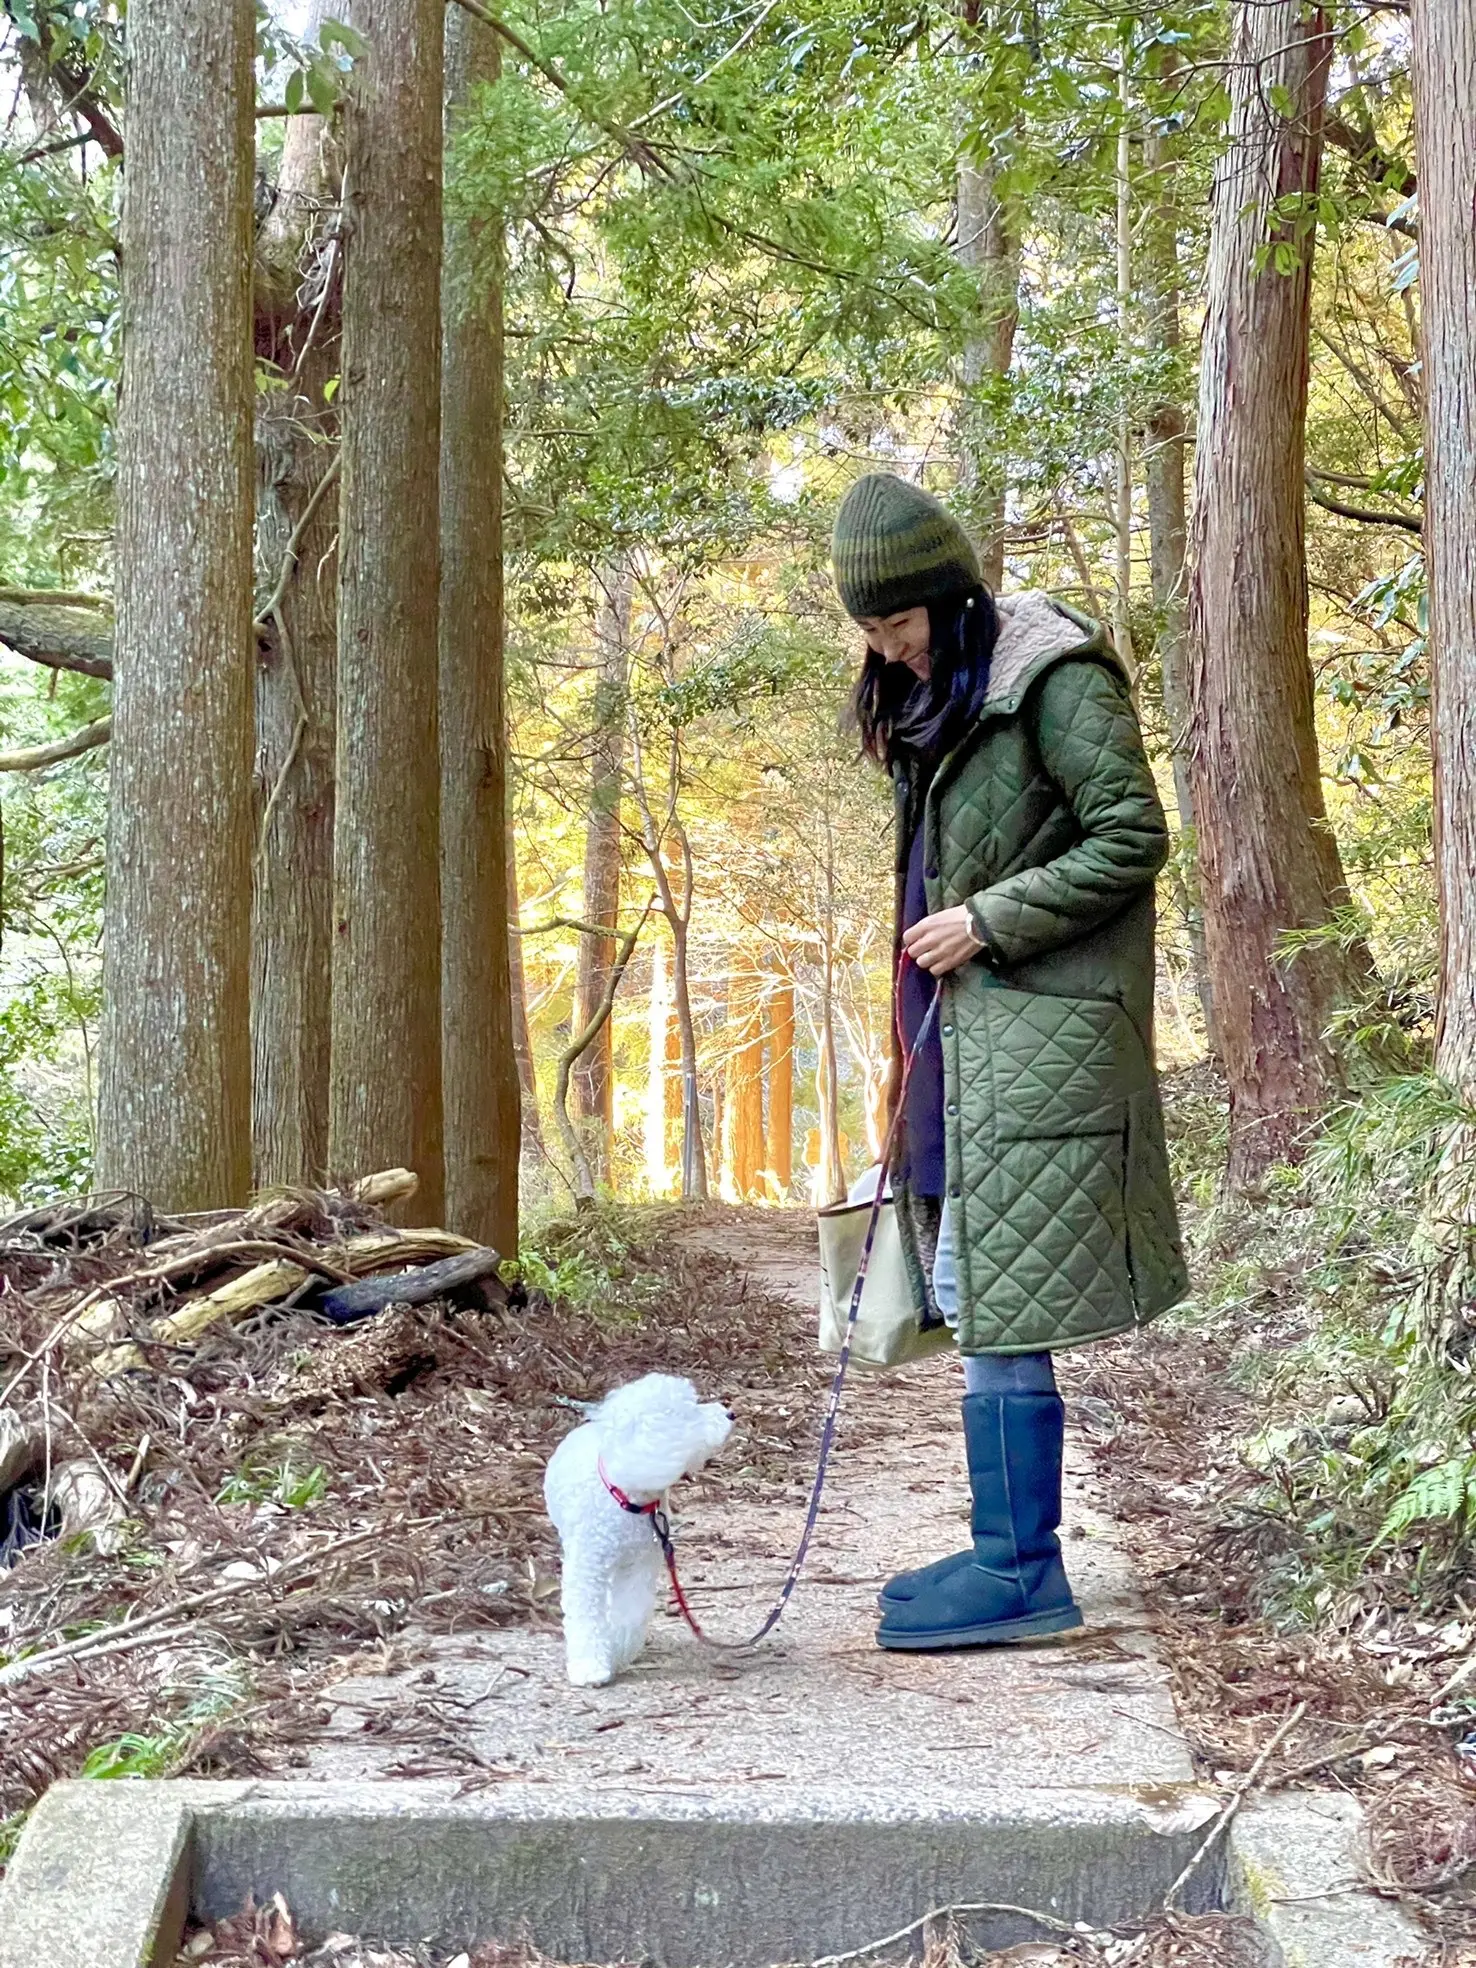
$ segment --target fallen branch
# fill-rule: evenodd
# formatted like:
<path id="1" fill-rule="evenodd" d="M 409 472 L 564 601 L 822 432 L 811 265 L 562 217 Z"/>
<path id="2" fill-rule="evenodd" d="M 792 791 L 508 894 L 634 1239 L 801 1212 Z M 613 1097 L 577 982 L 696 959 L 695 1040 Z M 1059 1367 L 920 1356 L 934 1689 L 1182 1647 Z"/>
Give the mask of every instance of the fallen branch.
<path id="1" fill-rule="evenodd" d="M 488 1246 L 406 1271 L 379 1275 L 335 1289 L 323 1298 L 321 1310 L 337 1324 L 350 1324 L 381 1312 L 393 1305 L 417 1306 L 447 1296 L 494 1276 L 502 1261 L 499 1253 Z"/>
<path id="2" fill-rule="evenodd" d="M 1224 1833 L 1256 1785 L 1275 1751 L 1290 1732 L 1305 1716 L 1307 1703 L 1303 1700 L 1286 1716 L 1259 1753 L 1240 1784 L 1221 1810 L 1204 1839 L 1166 1892 L 1163 1902 L 1164 1910 L 1172 1910 L 1180 1894 Z"/>
<path id="3" fill-rule="evenodd" d="M 75 1661 L 91 1655 L 124 1651 L 126 1647 L 160 1637 L 154 1630 L 187 1615 L 193 1616 L 246 1593 L 281 1584 L 284 1576 L 310 1567 L 320 1569 L 324 1560 L 343 1551 L 384 1537 L 380 1526 L 283 1561 L 273 1573 L 267 1571 L 192 1595 L 147 1613 L 126 1616 L 123 1620 L 44 1650 L 20 1658 L 0 1667 L 0 1687 L 9 1687 L 63 1661 Z"/>
<path id="4" fill-rule="evenodd" d="M 1039 1910 L 1010 1903 L 977 1902 L 948 1905 L 933 1909 L 892 1933 L 846 1952 L 815 1958 L 805 1968 L 843 1968 L 843 1964 L 860 1960 L 894 1946 L 938 1921 L 964 1915 L 989 1913 L 1010 1915 L 1028 1919 L 1048 1931 L 1081 1938 L 1081 1929 L 1073 1924 Z"/>

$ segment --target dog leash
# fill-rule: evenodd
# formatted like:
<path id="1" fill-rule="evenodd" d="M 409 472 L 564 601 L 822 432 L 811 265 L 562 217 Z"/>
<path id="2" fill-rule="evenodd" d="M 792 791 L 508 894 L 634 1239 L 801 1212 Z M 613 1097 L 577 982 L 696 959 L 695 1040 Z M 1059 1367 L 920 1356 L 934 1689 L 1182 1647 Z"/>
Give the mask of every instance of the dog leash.
<path id="1" fill-rule="evenodd" d="M 936 980 L 914 1043 L 909 1049 L 901 1036 L 900 989 L 903 965 L 914 960 L 904 950 L 899 960 L 895 995 L 897 1030 L 903 1053 L 904 1068 L 895 1108 L 882 1149 L 879 1176 L 849 1306 L 844 1338 L 830 1389 L 806 1520 L 783 1584 L 758 1629 L 742 1641 L 723 1641 L 707 1634 L 692 1611 L 681 1582 L 669 1517 L 659 1498 L 638 1505 L 613 1484 L 600 1466 L 599 1472 L 606 1489 L 624 1511 L 649 1518 L 666 1565 L 673 1597 L 681 1616 L 695 1637 L 706 1646 L 726 1652 L 744 1652 L 758 1645 L 774 1630 L 785 1612 L 799 1580 L 817 1524 L 850 1361 L 854 1334 L 882 1207 L 892 1157 L 915 1059 L 930 1033 L 941 1000 L 942 979 Z"/>

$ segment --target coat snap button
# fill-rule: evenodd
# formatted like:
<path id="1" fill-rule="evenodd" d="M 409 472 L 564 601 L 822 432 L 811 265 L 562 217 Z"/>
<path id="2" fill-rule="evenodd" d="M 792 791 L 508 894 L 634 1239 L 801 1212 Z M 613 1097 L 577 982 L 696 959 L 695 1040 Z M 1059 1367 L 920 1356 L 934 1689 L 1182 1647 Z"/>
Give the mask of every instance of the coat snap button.
<path id="1" fill-rule="evenodd" d="M 951 1023 L 945 1023 L 941 1028 L 943 1037 L 952 1037 L 954 1028 Z"/>
<path id="2" fill-rule="evenodd" d="M 949 1189 L 950 1198 L 957 1199 L 961 1196 L 961 1191 L 959 1187 L 954 1186 Z"/>
<path id="3" fill-rule="evenodd" d="M 924 869 L 926 879 L 938 879 L 939 869 L 935 866 L 929 866 Z"/>
<path id="4" fill-rule="evenodd" d="M 951 1117 L 956 1117 L 959 1110 L 957 1104 L 950 1102 L 947 1107 L 947 1114 Z"/>

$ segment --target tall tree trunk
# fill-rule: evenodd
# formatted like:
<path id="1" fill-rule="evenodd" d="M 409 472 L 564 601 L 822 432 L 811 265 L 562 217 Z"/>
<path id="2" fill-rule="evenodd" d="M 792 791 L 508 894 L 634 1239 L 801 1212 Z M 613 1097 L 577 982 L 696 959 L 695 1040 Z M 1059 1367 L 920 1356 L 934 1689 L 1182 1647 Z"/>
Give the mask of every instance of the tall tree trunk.
<path id="1" fill-rule="evenodd" d="M 673 988 L 680 1042 L 682 1094 L 682 1197 L 684 1201 L 707 1201 L 709 1195 L 707 1154 L 701 1124 L 699 1070 L 696 1026 L 690 995 L 689 914 L 669 915 L 673 945 Z M 686 892 L 689 913 L 692 891 L 691 869 L 689 865 Z"/>
<path id="2" fill-rule="evenodd" d="M 243 1201 L 251 1181 L 250 980 L 252 648 L 251 623 L 252 409 L 251 289 L 254 9 L 249 0 L 221 0 L 206 9 L 182 0 L 135 0 L 129 20 L 129 153 L 123 215 L 123 371 L 118 420 L 117 593 L 98 1182 L 145 1191 L 168 1210 L 216 1207 Z"/>
<path id="3" fill-rule="evenodd" d="M 257 588 L 260 608 L 271 607 L 257 640 L 255 789 L 257 816 L 252 945 L 253 1162 L 257 1186 L 322 1182 L 328 1170 L 337 583 L 337 421 L 328 386 L 339 373 L 341 324 L 336 172 L 327 124 L 318 117 L 294 117 L 285 130 L 275 205 L 258 239 L 257 351 L 274 365 L 283 384 L 257 399 Z M 313 39 L 335 0 L 314 0 L 305 35 Z"/>
<path id="4" fill-rule="evenodd" d="M 1330 1013 L 1355 976 L 1347 954 L 1327 943 L 1285 962 L 1277 951 L 1285 931 L 1319 927 L 1347 893 L 1322 794 L 1308 645 L 1303 486 L 1313 228 L 1331 37 L 1325 10 L 1293 0 L 1249 0 L 1237 8 L 1231 73 L 1234 104 L 1228 147 L 1216 171 L 1202 358 L 1193 540 L 1190 688 L 1194 806 L 1218 1038 L 1231 1097 L 1230 1186 L 1249 1185 L 1272 1162 L 1295 1155 L 1339 1075 L 1325 1034 Z M 1305 218 L 1289 225 L 1271 211 L 1274 201 L 1297 194 L 1307 197 Z M 1272 104 L 1283 94 L 1293 113 L 1284 117 Z"/>
<path id="5" fill-rule="evenodd" d="M 689 964 L 690 925 L 695 901 L 695 867 L 689 838 L 676 812 L 681 785 L 680 735 L 674 732 L 669 739 L 664 825 L 658 826 L 652 809 L 645 774 L 643 744 L 638 720 L 632 715 L 629 725 L 632 755 L 634 793 L 639 806 L 643 844 L 672 940 L 672 991 L 680 1041 L 682 1141 L 681 1164 L 683 1201 L 708 1200 L 707 1160 L 701 1125 L 697 1036 L 690 991 Z M 667 861 L 667 840 L 675 843 L 681 861 L 682 881 L 680 898 Z"/>
<path id="6" fill-rule="evenodd" d="M 391 1165 L 412 1166 L 420 1176 L 416 1215 L 437 1222 L 444 1213 L 440 976 L 439 771 L 437 738 L 442 82 L 442 0 L 356 0 L 354 22 L 368 49 L 355 65 L 345 115 L 349 235 L 345 269 L 337 764 L 330 1166 L 342 1176 Z"/>
<path id="7" fill-rule="evenodd" d="M 1145 467 L 1150 543 L 1150 576 L 1157 626 L 1157 642 L 1180 833 L 1192 844 L 1195 832 L 1190 756 L 1189 645 L 1187 598 L 1186 415 L 1177 393 L 1162 395 L 1148 412 Z M 1146 140 L 1146 159 L 1150 201 L 1144 268 L 1154 352 L 1164 373 L 1176 377 L 1181 354 L 1178 173 L 1177 149 L 1174 138 L 1155 133 Z M 1215 1051 L 1212 986 L 1206 958 L 1202 910 L 1196 881 L 1186 880 L 1182 897 L 1196 985 L 1210 1048 Z M 1171 91 L 1179 67 L 1171 50 L 1162 55 L 1158 81 Z"/>
<path id="8" fill-rule="evenodd" d="M 1127 51 L 1123 52 L 1119 76 L 1119 122 L 1116 165 L 1117 224 L 1116 282 L 1118 354 L 1123 373 L 1123 406 L 1120 412 L 1115 470 L 1115 526 L 1116 536 L 1113 635 L 1116 650 L 1133 673 L 1134 657 L 1131 616 L 1132 499 L 1133 430 L 1128 398 L 1133 286 L 1133 245 L 1130 113 L 1130 86 Z"/>
<path id="9" fill-rule="evenodd" d="M 835 848 L 832 816 L 827 809 L 824 817 L 825 835 L 821 931 L 822 941 L 822 965 L 817 1054 L 816 1093 L 819 1122 L 819 1155 L 815 1201 L 823 1207 L 844 1199 L 848 1180 L 839 1121 L 838 1059 L 835 1032 L 834 974 L 835 965 Z"/>
<path id="10" fill-rule="evenodd" d="M 763 1009 L 758 979 L 749 957 L 741 952 L 729 985 L 728 1053 L 725 1061 L 722 1144 L 722 1188 L 731 1201 L 746 1202 L 757 1193 L 764 1146 L 763 1107 Z"/>
<path id="11" fill-rule="evenodd" d="M 977 277 L 981 318 L 979 328 L 964 344 L 963 381 L 972 398 L 964 403 L 961 434 L 961 477 L 964 484 L 976 490 L 981 506 L 989 514 L 988 531 L 979 543 L 984 581 L 995 592 L 1003 584 L 1006 486 L 1003 461 L 992 454 L 987 435 L 991 427 L 990 398 L 997 394 L 1009 372 L 1019 312 L 1019 252 L 1018 217 L 996 190 L 996 173 L 992 164 L 961 164 L 956 184 L 959 261 Z"/>
<path id="12" fill-rule="evenodd" d="M 1414 0 L 1411 25 L 1419 189 L 1425 444 L 1425 542 L 1428 561 L 1435 858 L 1441 929 L 1436 1051 L 1436 1070 L 1471 1103 L 1476 1101 L 1476 299 L 1476 25 L 1469 8 L 1442 0 Z M 1466 1122 L 1452 1129 L 1425 1205 L 1418 1248 L 1423 1268 L 1426 1327 L 1437 1342 L 1457 1338 L 1460 1358 L 1469 1359 L 1473 1303 L 1476 1299 L 1476 1128 Z"/>
<path id="13" fill-rule="evenodd" d="M 446 1224 L 507 1254 L 517 1250 L 520 1094 L 513 1024 L 508 917 L 502 502 L 503 343 L 500 280 L 500 219 L 449 217 L 445 228 L 442 300 L 440 687 L 443 1066 L 445 1093 Z M 453 5 L 446 19 L 446 102 L 448 134 L 474 88 L 499 74 L 498 42 L 492 30 Z"/>
<path id="14" fill-rule="evenodd" d="M 678 1155 L 682 1106 L 681 1039 L 674 1013 L 670 965 L 665 938 L 658 933 L 653 942 L 648 1033 L 648 1066 L 644 1137 L 647 1187 L 653 1196 L 669 1195 Z"/>
<path id="15" fill-rule="evenodd" d="M 765 1163 L 781 1202 L 787 1198 L 793 1179 L 793 1100 L 795 1033 L 795 993 L 792 977 L 785 975 L 774 984 L 767 1001 L 768 1100 Z"/>
<path id="16" fill-rule="evenodd" d="M 1415 0 L 1412 22 L 1418 161 L 1426 448 L 1425 500 L 1432 680 L 1431 728 L 1435 795 L 1435 859 L 1440 902 L 1441 950 L 1436 1066 L 1441 1075 L 1476 1101 L 1476 205 L 1476 20 L 1469 8 L 1438 0 Z"/>
<path id="17" fill-rule="evenodd" d="M 535 1063 L 528 1019 L 527 991 L 520 920 L 520 897 L 517 874 L 515 834 L 510 810 L 507 817 L 505 860 L 507 884 L 506 899 L 509 946 L 509 989 L 512 1017 L 512 1041 L 519 1083 L 521 1120 L 520 1143 L 522 1154 L 535 1153 L 542 1159 L 547 1158 L 541 1123 Z"/>
<path id="18" fill-rule="evenodd" d="M 610 936 L 586 935 L 581 941 L 577 965 L 574 1019 L 576 1030 L 588 1022 L 603 995 L 615 949 L 614 930 L 618 918 L 621 857 L 620 809 L 624 760 L 625 709 L 633 584 L 628 560 L 602 568 L 596 576 L 595 639 L 598 665 L 593 704 L 589 793 L 583 880 L 583 911 L 585 922 L 610 926 Z M 573 1071 L 574 1103 L 597 1171 L 608 1180 L 613 1128 L 613 1026 L 607 1023 Z"/>

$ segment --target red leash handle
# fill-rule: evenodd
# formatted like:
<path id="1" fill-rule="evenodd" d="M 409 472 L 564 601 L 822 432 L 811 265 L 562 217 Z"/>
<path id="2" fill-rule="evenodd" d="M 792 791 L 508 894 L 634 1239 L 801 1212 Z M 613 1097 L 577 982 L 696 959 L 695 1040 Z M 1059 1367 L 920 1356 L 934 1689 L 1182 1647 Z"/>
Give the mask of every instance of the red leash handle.
<path id="1" fill-rule="evenodd" d="M 685 1623 L 699 1641 L 722 1651 L 741 1652 L 753 1648 L 772 1632 L 786 1609 L 801 1574 L 816 1527 L 837 1426 L 864 1287 L 913 1066 L 937 1016 L 943 988 L 941 978 L 935 980 L 932 994 L 912 1048 L 907 1047 L 900 1023 L 900 984 L 903 964 L 914 961 L 905 950 L 899 957 L 894 1002 L 894 1021 L 905 1065 L 897 1102 L 882 1149 L 880 1173 L 852 1293 L 844 1337 L 828 1399 L 814 1479 L 805 1524 L 780 1591 L 756 1632 L 742 1641 L 721 1641 L 706 1635 L 694 1614 L 681 1584 L 670 1523 L 659 1498 L 645 1504 L 635 1504 L 613 1485 L 600 1464 L 599 1475 L 613 1499 L 631 1514 L 648 1516 L 665 1560 L 674 1600 Z"/>

